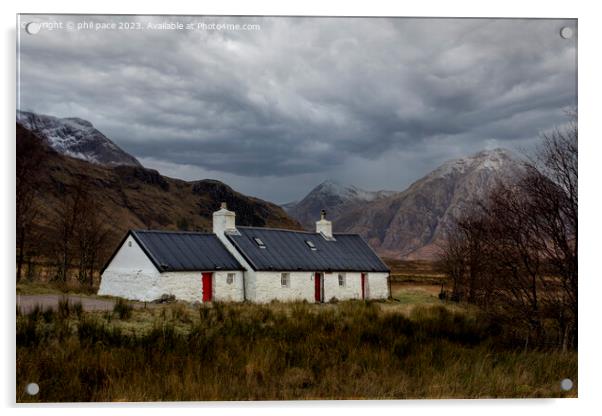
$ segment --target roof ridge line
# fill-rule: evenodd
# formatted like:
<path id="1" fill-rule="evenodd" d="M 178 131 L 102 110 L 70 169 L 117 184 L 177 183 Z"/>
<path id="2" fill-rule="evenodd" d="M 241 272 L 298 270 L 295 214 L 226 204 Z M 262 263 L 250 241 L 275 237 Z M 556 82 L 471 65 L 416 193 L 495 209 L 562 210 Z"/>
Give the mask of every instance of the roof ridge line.
<path id="1" fill-rule="evenodd" d="M 176 234 L 180 234 L 203 235 L 212 235 L 216 236 L 216 234 L 212 232 L 193 231 L 175 230 L 158 230 L 136 229 L 131 229 L 130 231 L 134 232 L 135 233 L 155 233 Z"/>
<path id="2" fill-rule="evenodd" d="M 293 232 L 297 233 L 314 234 L 319 234 L 321 233 L 303 230 L 295 230 L 282 228 L 272 227 L 265 227 L 243 226 L 238 226 L 235 228 L 250 229 L 267 230 L 274 231 L 278 231 Z"/>
<path id="3" fill-rule="evenodd" d="M 273 231 L 282 231 L 300 233 L 316 235 L 319 235 L 323 233 L 303 230 L 295 230 L 282 228 L 270 227 L 265 227 L 243 226 L 238 226 L 235 228 L 250 229 L 266 230 Z M 347 235 L 360 236 L 360 233 L 352 233 L 338 232 L 333 234 L 333 236 L 340 235 Z"/>

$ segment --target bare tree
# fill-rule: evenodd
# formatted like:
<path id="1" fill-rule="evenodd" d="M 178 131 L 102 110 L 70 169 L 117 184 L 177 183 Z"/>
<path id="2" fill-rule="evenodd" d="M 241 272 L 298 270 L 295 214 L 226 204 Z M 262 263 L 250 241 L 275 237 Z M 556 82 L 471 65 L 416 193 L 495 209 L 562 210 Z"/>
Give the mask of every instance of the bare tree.
<path id="1" fill-rule="evenodd" d="M 92 287 L 94 286 L 94 274 L 98 267 L 98 263 L 104 251 L 110 231 L 105 225 L 105 221 L 98 209 L 92 195 L 85 190 L 80 200 L 82 210 L 78 217 L 74 229 L 75 247 L 78 259 L 78 279 L 80 284 Z"/>
<path id="2" fill-rule="evenodd" d="M 81 191 L 79 187 L 70 188 L 66 186 L 61 186 L 60 193 L 61 193 L 57 211 L 57 216 L 55 237 L 56 239 L 55 245 L 57 261 L 57 271 L 54 279 L 65 284 L 68 280 L 68 271 L 72 262 L 74 233 L 75 225 L 80 205 L 79 200 Z"/>
<path id="3" fill-rule="evenodd" d="M 467 301 L 479 305 L 499 319 L 516 328 L 524 328 L 525 343 L 544 344 L 551 337 L 547 332 L 556 331 L 558 344 L 565 348 L 577 345 L 577 124 L 575 118 L 564 128 L 542 136 L 542 143 L 535 156 L 526 166 L 525 172 L 513 183 L 498 183 L 476 209 L 457 220 L 442 256 L 442 263 L 447 265 L 446 270 L 454 285 L 454 292 Z M 556 322 L 552 327 L 548 322 Z"/>
<path id="4" fill-rule="evenodd" d="M 69 269 L 77 268 L 76 277 L 80 284 L 91 287 L 94 285 L 94 273 L 98 270 L 99 262 L 104 254 L 110 235 L 110 229 L 106 226 L 106 222 L 100 211 L 92 193 L 89 178 L 82 176 L 74 183 L 64 187 L 57 215 L 56 244 L 58 261 L 56 279 L 63 283 L 69 280 Z"/>
<path id="5" fill-rule="evenodd" d="M 440 251 L 441 253 L 438 262 L 438 269 L 450 278 L 452 284 L 451 293 L 451 300 L 458 301 L 462 300 L 465 283 L 467 266 L 466 255 L 466 248 L 467 244 L 456 225 L 451 229 L 445 242 L 442 246 Z"/>
<path id="6" fill-rule="evenodd" d="M 563 333 L 562 342 L 564 346 L 577 343 L 578 297 L 578 140 L 577 111 L 569 112 L 570 122 L 563 128 L 556 129 L 543 135 L 543 142 L 534 159 L 528 166 L 528 173 L 522 183 L 523 188 L 532 194 L 530 205 L 532 228 L 538 243 L 538 247 L 549 267 L 549 272 L 555 278 L 550 280 L 550 298 L 555 300 L 554 306 L 560 314 L 560 323 Z"/>
<path id="7" fill-rule="evenodd" d="M 26 253 L 31 247 L 35 219 L 39 214 L 37 195 L 40 178 L 40 168 L 46 159 L 43 145 L 38 137 L 30 131 L 17 124 L 16 153 L 16 228 L 17 250 L 17 265 L 16 280 L 21 281 L 23 266 L 26 261 Z"/>
<path id="8" fill-rule="evenodd" d="M 507 315 L 525 324 L 529 331 L 528 337 L 532 337 L 538 342 L 543 338 L 544 334 L 541 315 L 540 294 L 539 290 L 543 282 L 541 254 L 537 242 L 533 237 L 532 216 L 528 202 L 530 195 L 526 193 L 518 186 L 506 186 L 500 184 L 491 194 L 488 203 L 489 226 L 488 241 L 490 257 L 490 277 L 495 295 L 495 305 Z"/>
<path id="9" fill-rule="evenodd" d="M 488 297 L 483 290 L 487 282 L 484 278 L 488 259 L 486 253 L 487 249 L 485 235 L 487 231 L 487 220 L 477 208 L 463 217 L 456 220 L 448 234 L 447 242 L 442 248 L 442 255 L 440 259 L 440 266 L 451 279 L 452 283 L 452 300 L 464 300 L 471 303 L 485 303 Z"/>

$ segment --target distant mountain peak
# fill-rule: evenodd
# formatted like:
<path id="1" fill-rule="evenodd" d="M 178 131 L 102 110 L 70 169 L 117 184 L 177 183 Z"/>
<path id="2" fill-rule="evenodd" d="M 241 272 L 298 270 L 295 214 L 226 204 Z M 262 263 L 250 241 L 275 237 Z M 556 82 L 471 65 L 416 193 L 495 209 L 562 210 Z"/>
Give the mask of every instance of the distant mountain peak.
<path id="1" fill-rule="evenodd" d="M 510 169 L 515 170 L 516 166 L 520 165 L 520 161 L 516 155 L 510 150 L 502 148 L 497 148 L 493 149 L 486 149 L 465 157 L 450 160 L 444 163 L 425 177 L 435 178 L 455 174 L 464 174 L 469 171 L 474 170 L 480 170 L 484 169 L 502 171 Z"/>
<path id="2" fill-rule="evenodd" d="M 350 185 L 346 185 L 331 179 L 327 179 L 315 187 L 310 193 L 320 192 L 343 197 L 352 197 L 359 192 L 363 191 L 354 186 Z"/>
<path id="3" fill-rule="evenodd" d="M 62 118 L 63 121 L 72 123 L 82 127 L 89 128 L 94 128 L 93 124 L 90 121 L 86 120 L 76 117 L 71 117 L 67 118 Z"/>
<path id="4" fill-rule="evenodd" d="M 33 131 L 58 153 L 97 164 L 111 166 L 122 165 L 141 166 L 138 160 L 123 150 L 93 126 L 92 122 L 76 117 L 62 118 L 25 111 L 17 110 L 17 122 L 26 128 Z"/>
<path id="5" fill-rule="evenodd" d="M 324 208 L 327 212 L 329 218 L 336 219 L 342 210 L 347 210 L 359 204 L 383 198 L 396 193 L 395 191 L 388 191 L 384 190 L 376 191 L 368 191 L 353 185 L 348 185 L 332 179 L 326 179 L 315 187 L 299 202 L 283 204 L 282 207 L 290 214 L 302 223 L 306 229 L 311 229 L 314 223 L 320 216 L 320 211 Z"/>
<path id="6" fill-rule="evenodd" d="M 348 185 L 331 179 L 327 179 L 315 187 L 301 202 L 308 198 L 313 198 L 319 195 L 326 196 L 332 198 L 340 198 L 340 202 L 355 201 L 369 201 L 393 194 L 396 191 L 388 191 L 384 190 L 376 191 L 369 191 L 358 187 L 354 185 Z"/>
<path id="7" fill-rule="evenodd" d="M 317 186 L 330 186 L 334 185 L 336 186 L 341 185 L 341 183 L 335 180 L 331 179 L 326 179 Z"/>
<path id="8" fill-rule="evenodd" d="M 500 180 L 516 178 L 523 168 L 520 157 L 509 150 L 501 148 L 480 150 L 468 156 L 447 161 L 400 192 L 383 191 L 377 192 L 366 191 L 351 185 L 343 185 L 329 178 L 318 185 L 297 204 L 287 204 L 285 209 L 309 230 L 319 217 L 320 209 L 326 209 L 336 232 L 360 233 L 378 253 L 387 257 L 404 258 L 433 259 L 436 255 L 438 246 L 455 218 L 471 207 L 475 200 L 483 197 Z"/>
<path id="9" fill-rule="evenodd" d="M 321 189 L 338 190 L 342 190 L 348 188 L 349 186 L 343 184 L 337 181 L 330 179 L 326 179 L 315 187 L 314 189 Z"/>
<path id="10" fill-rule="evenodd" d="M 475 157 L 484 157 L 499 156 L 506 157 L 515 158 L 514 154 L 511 150 L 499 147 L 491 149 L 485 149 L 478 152 L 473 155 Z"/>

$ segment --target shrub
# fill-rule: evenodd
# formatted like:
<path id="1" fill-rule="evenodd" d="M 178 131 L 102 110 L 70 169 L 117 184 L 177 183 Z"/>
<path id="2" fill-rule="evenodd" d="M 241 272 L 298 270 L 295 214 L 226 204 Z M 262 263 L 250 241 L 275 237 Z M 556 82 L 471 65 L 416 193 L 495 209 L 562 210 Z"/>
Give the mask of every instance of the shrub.
<path id="1" fill-rule="evenodd" d="M 102 314 L 103 319 L 105 319 L 109 324 L 112 320 L 113 316 L 113 312 L 111 311 L 104 311 Z"/>
<path id="2" fill-rule="evenodd" d="M 60 319 L 64 319 L 68 318 L 71 312 L 71 306 L 67 297 L 63 297 L 59 300 L 58 305 L 58 316 Z"/>
<path id="3" fill-rule="evenodd" d="M 83 306 L 81 302 L 77 302 L 72 305 L 72 309 L 73 311 L 76 315 L 78 319 L 82 319 L 81 318 L 83 314 Z"/>
<path id="4" fill-rule="evenodd" d="M 42 314 L 43 312 L 42 306 L 38 304 L 37 304 L 33 306 L 33 308 L 26 315 L 28 318 L 34 321 L 37 321 Z"/>
<path id="5" fill-rule="evenodd" d="M 103 323 L 93 317 L 91 318 L 87 317 L 79 321 L 77 329 L 77 334 L 81 345 L 92 345 L 115 346 L 119 346 L 126 345 L 131 343 L 129 337 L 124 335 L 118 326 L 110 326 Z"/>
<path id="6" fill-rule="evenodd" d="M 413 348 L 413 344 L 411 340 L 405 335 L 400 335 L 394 342 L 392 349 L 392 353 L 399 359 L 403 359 L 411 354 Z"/>
<path id="7" fill-rule="evenodd" d="M 47 308 L 41 313 L 42 319 L 43 317 L 44 322 L 48 323 L 52 322 L 55 317 L 55 312 L 51 307 Z"/>
<path id="8" fill-rule="evenodd" d="M 117 316 L 119 319 L 123 320 L 127 320 L 131 317 L 133 309 L 133 306 L 127 301 L 123 299 L 119 298 L 115 304 L 113 310 L 113 311 Z"/>
<path id="9" fill-rule="evenodd" d="M 190 323 L 192 322 L 188 314 L 188 309 L 186 305 L 182 303 L 177 303 L 170 307 L 172 317 L 173 319 L 179 321 L 183 323 Z"/>
<path id="10" fill-rule="evenodd" d="M 17 346 L 36 346 L 41 343 L 43 337 L 38 330 L 36 320 L 32 318 L 32 314 L 30 316 L 17 320 L 16 329 L 16 342 Z"/>

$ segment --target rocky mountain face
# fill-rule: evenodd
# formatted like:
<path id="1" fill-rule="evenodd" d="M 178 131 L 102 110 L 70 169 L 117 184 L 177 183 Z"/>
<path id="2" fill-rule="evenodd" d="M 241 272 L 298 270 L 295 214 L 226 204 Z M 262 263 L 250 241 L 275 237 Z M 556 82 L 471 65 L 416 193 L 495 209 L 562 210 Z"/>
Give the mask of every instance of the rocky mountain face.
<path id="1" fill-rule="evenodd" d="M 43 139 L 39 138 L 39 148 L 27 150 L 31 152 L 44 152 L 43 161 L 34 172 L 37 178 L 35 208 L 39 211 L 35 221 L 40 236 L 40 245 L 45 245 L 50 252 L 52 248 L 52 236 L 57 233 L 56 228 L 65 214 L 65 207 L 73 197 L 78 187 L 83 187 L 91 199 L 86 204 L 99 215 L 110 232 L 110 238 L 107 244 L 109 254 L 128 229 L 148 229 L 204 231 L 212 231 L 212 214 L 224 201 L 237 215 L 236 222 L 240 225 L 300 229 L 300 224 L 286 214 L 284 210 L 275 204 L 241 194 L 222 182 L 211 180 L 201 180 L 189 182 L 164 176 L 155 170 L 136 165 L 105 166 L 66 156 L 56 151 Z M 17 140 L 31 132 L 17 122 Z"/>
<path id="2" fill-rule="evenodd" d="M 345 212 L 354 209 L 357 205 L 378 200 L 395 194 L 395 191 L 367 191 L 354 186 L 344 185 L 331 180 L 327 180 L 312 189 L 301 201 L 281 205 L 291 216 L 295 218 L 308 230 L 313 230 L 315 227 L 315 223 L 320 217 L 320 213 L 322 209 L 326 210 L 329 219 L 335 220 Z"/>
<path id="3" fill-rule="evenodd" d="M 122 165 L 141 166 L 138 160 L 119 147 L 99 131 L 88 121 L 78 118 L 60 118 L 23 111 L 17 111 L 17 122 L 34 133 L 43 140 L 46 144 L 59 153 L 96 164 L 112 166 Z"/>
<path id="4" fill-rule="evenodd" d="M 422 259 L 431 260 L 436 257 L 440 244 L 454 219 L 473 206 L 476 200 L 483 197 L 499 181 L 507 181 L 516 177 L 523 169 L 522 164 L 510 151 L 501 149 L 480 152 L 465 158 L 449 161 L 414 183 L 404 191 L 387 195 L 383 197 L 349 203 L 341 202 L 329 217 L 333 222 L 334 231 L 360 233 L 381 256 L 400 259 Z M 328 209 L 327 203 L 340 201 L 335 197 L 317 199 L 312 196 L 313 205 L 308 205 L 313 210 L 309 216 L 315 219 L 315 211 L 319 212 L 320 204 Z M 288 212 L 303 224 L 307 216 L 295 210 L 300 209 L 299 204 Z"/>

